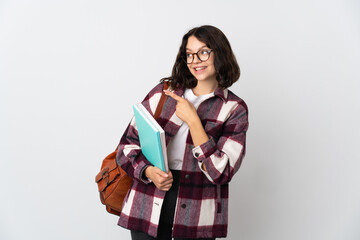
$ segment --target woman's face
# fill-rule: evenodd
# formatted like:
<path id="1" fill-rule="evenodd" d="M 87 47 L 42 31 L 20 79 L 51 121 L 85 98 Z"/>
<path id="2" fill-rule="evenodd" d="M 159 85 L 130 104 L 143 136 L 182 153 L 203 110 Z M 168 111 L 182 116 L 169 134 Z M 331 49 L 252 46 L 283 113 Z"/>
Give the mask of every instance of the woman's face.
<path id="1" fill-rule="evenodd" d="M 199 50 L 212 50 L 206 46 L 206 44 L 200 41 L 194 36 L 190 36 L 187 43 L 186 48 L 186 53 L 189 54 L 189 53 L 193 55 L 193 62 L 187 65 L 190 71 L 195 78 L 199 81 L 217 82 L 216 81 L 216 72 L 214 64 L 214 53 L 212 52 L 208 54 L 210 54 L 209 59 L 205 61 L 201 61 L 197 55 L 194 53 L 198 53 L 200 54 Z"/>

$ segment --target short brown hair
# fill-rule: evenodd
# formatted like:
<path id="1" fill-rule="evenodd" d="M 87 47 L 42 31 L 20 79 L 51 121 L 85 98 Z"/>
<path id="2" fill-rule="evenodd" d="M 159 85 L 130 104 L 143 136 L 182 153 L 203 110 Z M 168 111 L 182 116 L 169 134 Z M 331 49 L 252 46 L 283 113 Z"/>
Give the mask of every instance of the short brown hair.
<path id="1" fill-rule="evenodd" d="M 206 44 L 214 53 L 214 64 L 216 72 L 216 79 L 218 82 L 218 86 L 224 89 L 230 87 L 233 83 L 237 81 L 240 76 L 240 69 L 229 42 L 223 32 L 214 26 L 206 25 L 198 27 L 192 29 L 183 36 L 182 42 L 173 67 L 171 76 L 166 78 L 161 79 L 161 81 L 167 80 L 171 80 L 170 86 L 174 89 L 179 87 L 188 88 L 194 88 L 197 84 L 197 80 L 190 72 L 187 65 L 183 59 L 183 58 L 186 53 L 186 45 L 190 36 L 195 36 L 200 41 Z"/>

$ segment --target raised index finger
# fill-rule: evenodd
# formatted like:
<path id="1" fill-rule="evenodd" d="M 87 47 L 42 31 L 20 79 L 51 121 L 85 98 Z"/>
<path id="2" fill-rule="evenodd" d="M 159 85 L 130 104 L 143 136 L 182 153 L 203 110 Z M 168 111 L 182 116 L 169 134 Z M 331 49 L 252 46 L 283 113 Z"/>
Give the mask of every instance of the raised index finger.
<path id="1" fill-rule="evenodd" d="M 175 100 L 178 101 L 182 101 L 183 99 L 183 98 L 179 96 L 174 93 L 167 90 L 162 90 L 166 93 L 165 94 L 171 97 Z"/>

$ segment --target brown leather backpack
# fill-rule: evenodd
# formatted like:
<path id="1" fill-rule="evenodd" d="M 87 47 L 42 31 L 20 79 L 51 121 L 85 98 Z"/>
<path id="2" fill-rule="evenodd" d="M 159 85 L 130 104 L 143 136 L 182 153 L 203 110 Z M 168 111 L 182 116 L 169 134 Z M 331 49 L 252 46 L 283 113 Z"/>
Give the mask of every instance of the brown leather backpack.
<path id="1" fill-rule="evenodd" d="M 95 180 L 98 186 L 98 191 L 99 189 L 101 203 L 105 205 L 108 212 L 116 215 L 120 215 L 122 208 L 123 201 L 132 184 L 132 180 L 120 166 L 116 162 L 117 147 L 115 151 L 111 153 L 104 159 L 102 163 L 100 172 L 96 175 Z M 163 92 L 154 115 L 154 118 L 157 119 L 160 115 L 164 104 L 166 100 L 166 96 Z M 169 88 L 167 83 L 165 80 L 164 85 L 164 89 Z"/>

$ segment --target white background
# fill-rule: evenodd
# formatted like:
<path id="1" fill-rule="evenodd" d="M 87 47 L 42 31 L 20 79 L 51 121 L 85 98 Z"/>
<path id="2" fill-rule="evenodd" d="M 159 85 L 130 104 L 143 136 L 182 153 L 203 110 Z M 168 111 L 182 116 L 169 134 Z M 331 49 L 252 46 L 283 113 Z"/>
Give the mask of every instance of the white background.
<path id="1" fill-rule="evenodd" d="M 110 239 L 130 239 L 129 232 L 117 226 L 117 217 L 108 214 L 100 203 L 94 178 L 99 170 L 102 159 L 115 148 L 132 115 L 131 104 L 141 101 L 145 95 L 161 78 L 169 75 L 183 35 L 192 27 L 208 23 L 219 27 L 229 38 L 242 72 L 240 79 L 231 89 L 246 101 L 249 107 L 250 126 L 247 140 L 247 155 L 242 166 L 230 185 L 229 240 L 270 240 L 360 240 L 360 178 L 358 173 L 360 168 L 359 138 L 360 134 L 360 3 L 356 0 L 314 0 L 290 1 L 286 0 L 198 1 L 109 1 L 79 0 L 47 1 L 43 0 L 23 1 L 1 0 L 0 5 L 0 134 L 1 138 L 0 179 L 0 240 L 29 239 L 83 239 L 87 240 Z"/>

